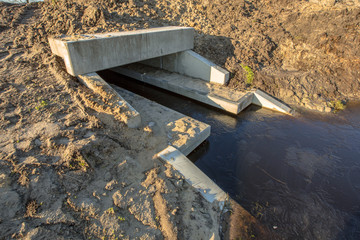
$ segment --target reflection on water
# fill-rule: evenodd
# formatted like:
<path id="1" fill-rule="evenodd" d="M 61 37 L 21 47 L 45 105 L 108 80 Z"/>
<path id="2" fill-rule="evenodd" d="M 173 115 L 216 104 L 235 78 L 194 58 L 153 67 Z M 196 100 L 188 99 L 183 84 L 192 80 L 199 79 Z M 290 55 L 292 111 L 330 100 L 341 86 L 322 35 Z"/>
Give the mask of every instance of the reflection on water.
<path id="1" fill-rule="evenodd" d="M 168 94 L 161 90 L 150 88 L 143 84 L 130 84 L 117 75 L 102 72 L 103 77 L 109 80 L 118 81 L 119 85 L 180 112 L 211 125 L 212 133 L 208 140 L 196 149 L 189 157 L 195 164 L 236 200 L 274 232 L 278 234 L 279 239 L 360 239 L 360 105 L 350 105 L 345 111 L 335 115 L 324 115 L 304 112 L 295 117 L 287 116 L 257 107 L 251 107 L 237 116 L 230 115 L 180 97 Z"/>

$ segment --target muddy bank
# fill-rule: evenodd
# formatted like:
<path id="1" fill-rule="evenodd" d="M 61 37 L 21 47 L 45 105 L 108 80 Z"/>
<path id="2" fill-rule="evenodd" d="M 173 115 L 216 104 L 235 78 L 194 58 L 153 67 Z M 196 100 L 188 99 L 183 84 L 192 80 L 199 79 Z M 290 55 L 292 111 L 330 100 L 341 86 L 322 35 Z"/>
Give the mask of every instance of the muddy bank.
<path id="1" fill-rule="evenodd" d="M 216 204 L 212 205 L 207 202 L 187 184 L 179 174 L 152 156 L 167 146 L 166 138 L 151 133 L 146 126 L 149 120 L 144 118 L 144 125 L 137 129 L 129 129 L 120 121 L 121 117 L 109 111 L 107 96 L 100 96 L 82 86 L 76 79 L 68 76 L 62 67 L 62 62 L 51 56 L 46 40 L 46 27 L 37 23 L 44 16 L 40 5 L 35 4 L 22 6 L 1 4 L 2 22 L 0 35 L 1 49 L 0 70 L 1 74 L 0 91 L 0 170 L 0 239 L 18 238 L 31 239 L 163 239 L 189 239 L 193 237 L 199 239 L 220 238 L 220 211 Z"/>

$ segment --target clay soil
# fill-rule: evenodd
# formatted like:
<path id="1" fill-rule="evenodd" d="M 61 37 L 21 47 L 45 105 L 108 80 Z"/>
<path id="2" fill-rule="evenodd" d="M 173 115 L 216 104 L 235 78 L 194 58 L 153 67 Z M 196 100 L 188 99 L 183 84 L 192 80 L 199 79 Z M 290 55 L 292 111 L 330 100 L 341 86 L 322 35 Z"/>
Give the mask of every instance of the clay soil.
<path id="1" fill-rule="evenodd" d="M 359 1 L 314 1 L 264 0 L 260 1 L 228 0 L 197 1 L 129 0 L 86 0 L 71 1 L 50 0 L 45 2 L 17 5 L 0 2 L 0 238 L 49 239 L 227 239 L 257 239 L 276 238 L 266 228 L 239 206 L 231 202 L 232 212 L 222 213 L 216 202 L 211 204 L 206 201 L 185 182 L 182 176 L 153 156 L 159 149 L 167 144 L 165 139 L 150 133 L 145 123 L 138 129 L 129 129 L 107 108 L 106 99 L 81 85 L 77 79 L 67 74 L 62 60 L 52 55 L 46 37 L 62 34 L 71 35 L 90 33 L 130 30 L 171 25 L 190 26 L 196 28 L 195 51 L 229 70 L 232 75 L 230 87 L 241 89 L 252 87 L 257 87 L 296 107 L 302 107 L 324 112 L 336 110 L 336 103 L 360 99 L 360 39 L 360 10 Z M 245 69 L 251 69 L 255 78 L 249 82 Z"/>

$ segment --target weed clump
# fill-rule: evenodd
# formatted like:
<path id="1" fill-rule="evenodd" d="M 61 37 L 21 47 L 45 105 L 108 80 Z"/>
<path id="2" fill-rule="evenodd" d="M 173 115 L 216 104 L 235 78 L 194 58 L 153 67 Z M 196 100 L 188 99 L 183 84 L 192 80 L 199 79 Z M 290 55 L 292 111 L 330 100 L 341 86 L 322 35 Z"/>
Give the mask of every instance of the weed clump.
<path id="1" fill-rule="evenodd" d="M 249 66 L 241 64 L 241 66 L 246 73 L 246 84 L 248 87 L 252 85 L 253 83 L 254 78 L 254 74 L 253 70 Z"/>
<path id="2" fill-rule="evenodd" d="M 78 155 L 70 161 L 69 166 L 70 169 L 75 170 L 81 170 L 86 172 L 89 166 L 84 157 L 80 154 Z"/>
<path id="3" fill-rule="evenodd" d="M 35 217 L 37 210 L 39 207 L 39 206 L 34 199 L 33 201 L 31 201 L 27 204 L 26 208 L 26 212 L 25 217 Z"/>
<path id="4" fill-rule="evenodd" d="M 36 110 L 39 110 L 43 108 L 48 105 L 48 102 L 45 100 L 41 100 L 38 106 L 35 107 Z"/>
<path id="5" fill-rule="evenodd" d="M 341 100 L 337 100 L 335 101 L 331 101 L 329 104 L 329 105 L 333 110 L 336 114 L 336 112 L 344 110 L 346 107 L 342 101 Z"/>

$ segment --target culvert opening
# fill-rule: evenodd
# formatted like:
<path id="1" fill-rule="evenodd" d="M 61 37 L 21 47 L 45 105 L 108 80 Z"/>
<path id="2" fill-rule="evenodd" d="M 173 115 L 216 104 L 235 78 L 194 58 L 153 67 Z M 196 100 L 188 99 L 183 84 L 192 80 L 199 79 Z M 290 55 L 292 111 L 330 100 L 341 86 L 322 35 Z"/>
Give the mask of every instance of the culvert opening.
<path id="1" fill-rule="evenodd" d="M 161 89 L 106 71 L 98 73 L 106 80 L 184 114 L 211 125 L 212 129 L 210 137 L 188 156 L 199 168 L 233 198 L 268 227 L 285 239 L 300 236 L 311 239 L 328 237 L 330 233 L 340 239 L 356 239 L 360 234 L 360 177 L 360 165 L 358 159 L 360 152 L 360 104 L 352 104 L 341 114 L 332 116 L 305 112 L 295 118 L 252 105 L 238 115 L 234 116 Z"/>

